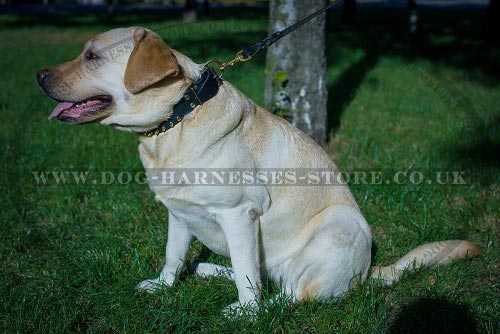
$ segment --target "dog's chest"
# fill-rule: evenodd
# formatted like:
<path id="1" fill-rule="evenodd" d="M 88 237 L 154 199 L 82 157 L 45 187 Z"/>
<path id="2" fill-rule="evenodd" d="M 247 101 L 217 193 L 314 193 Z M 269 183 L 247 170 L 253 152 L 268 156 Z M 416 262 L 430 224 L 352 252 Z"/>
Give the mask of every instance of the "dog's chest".
<path id="1" fill-rule="evenodd" d="M 207 154 L 203 161 L 195 160 L 173 166 L 160 159 L 145 147 L 140 145 L 139 150 L 143 164 L 145 168 L 151 190 L 156 194 L 156 198 L 164 204 L 180 223 L 185 224 L 192 233 L 196 237 L 206 246 L 218 254 L 229 256 L 226 239 L 219 224 L 222 218 L 226 215 L 228 210 L 236 207 L 256 205 L 261 213 L 269 205 L 269 195 L 263 187 L 254 187 L 247 189 L 237 186 L 215 185 L 210 182 L 206 185 L 197 181 L 196 171 L 213 170 L 215 165 L 221 165 L 220 156 L 235 156 L 228 154 Z M 244 212 L 245 218 L 248 213 Z"/>

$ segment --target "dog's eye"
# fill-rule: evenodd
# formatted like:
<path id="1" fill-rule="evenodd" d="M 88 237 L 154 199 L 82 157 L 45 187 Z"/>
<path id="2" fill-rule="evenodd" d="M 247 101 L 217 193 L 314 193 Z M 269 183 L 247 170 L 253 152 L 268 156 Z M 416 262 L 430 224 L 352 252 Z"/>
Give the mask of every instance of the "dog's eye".
<path id="1" fill-rule="evenodd" d="M 85 59 L 88 60 L 94 60 L 99 58 L 100 57 L 91 51 L 87 51 L 85 54 Z"/>

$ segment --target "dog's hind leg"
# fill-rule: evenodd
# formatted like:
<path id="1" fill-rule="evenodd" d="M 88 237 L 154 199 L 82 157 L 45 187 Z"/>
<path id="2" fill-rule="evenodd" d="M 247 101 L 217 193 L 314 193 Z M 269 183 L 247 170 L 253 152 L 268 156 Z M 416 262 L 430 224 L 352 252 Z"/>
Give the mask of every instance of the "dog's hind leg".
<path id="1" fill-rule="evenodd" d="M 234 273 L 232 268 L 220 265 L 209 263 L 200 262 L 196 262 L 191 265 L 192 271 L 197 275 L 204 277 L 213 276 L 219 277 L 223 277 L 234 281 Z"/>
<path id="2" fill-rule="evenodd" d="M 326 209 L 314 218 L 319 221 L 311 222 L 320 225 L 301 252 L 296 255 L 290 265 L 287 280 L 294 297 L 298 300 L 316 299 L 322 301 L 326 300 L 330 297 L 340 297 L 350 288 L 366 278 L 370 267 L 371 249 L 371 232 L 362 215 L 356 209 L 341 205 L 334 205 Z"/>

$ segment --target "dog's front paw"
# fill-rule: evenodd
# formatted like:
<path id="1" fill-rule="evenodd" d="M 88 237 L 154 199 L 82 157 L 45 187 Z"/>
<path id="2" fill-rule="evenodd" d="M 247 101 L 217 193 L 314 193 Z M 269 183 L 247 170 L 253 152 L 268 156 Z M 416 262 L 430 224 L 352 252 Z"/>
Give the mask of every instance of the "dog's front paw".
<path id="1" fill-rule="evenodd" d="M 259 308 L 259 301 L 255 300 L 242 304 L 238 302 L 233 303 L 227 306 L 222 310 L 222 314 L 227 318 L 231 319 L 232 318 L 243 316 L 247 317 L 251 319 L 255 319 L 257 315 Z"/>
<path id="2" fill-rule="evenodd" d="M 153 293 L 164 288 L 170 286 L 165 282 L 160 280 L 160 278 L 157 278 L 153 279 L 147 279 L 139 283 L 136 287 L 137 290 L 142 292 Z"/>

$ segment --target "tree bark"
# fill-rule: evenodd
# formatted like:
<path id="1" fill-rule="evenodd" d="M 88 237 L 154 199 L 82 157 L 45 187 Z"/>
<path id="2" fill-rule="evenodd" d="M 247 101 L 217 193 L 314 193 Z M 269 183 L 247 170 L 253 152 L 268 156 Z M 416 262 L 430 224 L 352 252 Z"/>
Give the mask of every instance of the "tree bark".
<path id="1" fill-rule="evenodd" d="M 266 69 L 267 73 L 265 99 L 266 107 L 272 112 L 283 117 L 310 136 L 320 144 L 326 143 L 327 135 L 327 100 L 325 43 L 326 33 L 326 25 L 325 14 L 322 14 L 302 27 L 286 36 L 267 50 Z M 272 33 L 285 28 L 325 6 L 327 1 L 309 0 L 271 0 L 270 8 L 269 32 Z"/>

